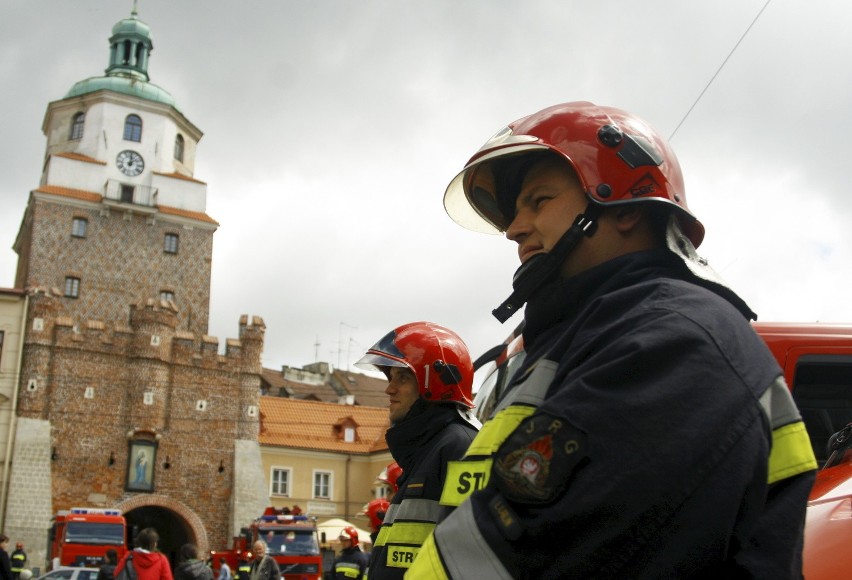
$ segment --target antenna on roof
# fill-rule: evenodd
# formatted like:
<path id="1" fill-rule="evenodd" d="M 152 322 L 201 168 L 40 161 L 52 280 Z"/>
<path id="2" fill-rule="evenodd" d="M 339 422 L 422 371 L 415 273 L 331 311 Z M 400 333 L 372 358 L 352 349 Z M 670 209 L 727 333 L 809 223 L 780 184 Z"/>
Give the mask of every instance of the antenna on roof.
<path id="1" fill-rule="evenodd" d="M 340 356 L 343 349 L 342 344 L 342 331 L 343 325 L 350 329 L 357 329 L 357 326 L 353 326 L 341 321 L 339 324 L 339 335 L 337 353 L 338 357 L 337 364 L 337 368 L 340 369 L 341 367 L 340 360 Z M 347 370 L 349 365 L 348 356 L 348 348 L 347 351 Z M 351 341 L 351 335 L 350 338 Z"/>

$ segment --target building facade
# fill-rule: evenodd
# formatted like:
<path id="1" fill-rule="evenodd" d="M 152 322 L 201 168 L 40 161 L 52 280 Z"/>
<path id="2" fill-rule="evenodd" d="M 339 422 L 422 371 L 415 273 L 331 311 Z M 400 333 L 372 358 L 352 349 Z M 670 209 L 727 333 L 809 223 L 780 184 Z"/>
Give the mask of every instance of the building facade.
<path id="1" fill-rule="evenodd" d="M 10 467 L 12 459 L 12 447 L 16 425 L 16 406 L 20 374 L 21 352 L 28 300 L 25 292 L 21 290 L 0 288 L 0 459 L 0 486 L 0 523 L 4 519 Z"/>
<path id="2" fill-rule="evenodd" d="M 385 440 L 385 433 L 389 425 L 387 408 L 383 408 L 263 395 L 260 400 L 261 420 L 260 440 L 264 474 L 271 505 L 279 508 L 297 505 L 306 513 L 318 517 L 320 523 L 329 519 L 344 519 L 368 528 L 368 521 L 361 515 L 366 502 L 385 495 L 384 485 L 377 481 L 377 476 L 393 460 Z"/>

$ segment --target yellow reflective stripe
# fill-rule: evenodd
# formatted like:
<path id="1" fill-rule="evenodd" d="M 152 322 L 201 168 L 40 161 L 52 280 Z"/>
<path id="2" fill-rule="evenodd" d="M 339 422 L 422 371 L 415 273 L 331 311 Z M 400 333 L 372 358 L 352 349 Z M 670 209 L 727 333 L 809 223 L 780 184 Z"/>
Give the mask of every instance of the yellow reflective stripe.
<path id="1" fill-rule="evenodd" d="M 774 430 L 772 434 L 772 447 L 769 459 L 768 484 L 770 484 L 808 471 L 815 470 L 817 466 L 810 440 L 803 422 L 799 421 L 784 426 Z"/>
<path id="2" fill-rule="evenodd" d="M 436 524 L 431 522 L 397 522 L 388 528 L 388 532 L 384 539 L 385 543 L 421 545 L 433 530 Z"/>
<path id="3" fill-rule="evenodd" d="M 535 412 L 535 407 L 525 406 L 511 406 L 500 411 L 483 426 L 469 447 L 464 457 L 481 456 L 489 456 L 495 453 L 508 436 L 514 431 L 523 420 Z"/>
<path id="4" fill-rule="evenodd" d="M 348 578 L 358 578 L 360 575 L 360 568 L 354 565 L 346 563 L 339 563 L 335 565 L 335 569 L 336 573 L 341 573 Z"/>
<path id="5" fill-rule="evenodd" d="M 386 539 L 389 533 L 392 526 L 385 525 L 381 527 L 376 539 L 374 546 L 377 547 L 382 546 L 386 543 Z"/>
<path id="6" fill-rule="evenodd" d="M 419 580 L 450 580 L 442 565 L 434 539 L 434 535 L 430 535 L 421 547 L 418 555 L 414 563 L 408 570 L 405 575 L 406 579 Z"/>
<path id="7" fill-rule="evenodd" d="M 454 461 L 448 463 L 447 474 L 440 501 L 441 505 L 450 506 L 457 506 L 475 491 L 482 489 L 487 485 L 493 460 L 489 458 L 484 460 Z"/>

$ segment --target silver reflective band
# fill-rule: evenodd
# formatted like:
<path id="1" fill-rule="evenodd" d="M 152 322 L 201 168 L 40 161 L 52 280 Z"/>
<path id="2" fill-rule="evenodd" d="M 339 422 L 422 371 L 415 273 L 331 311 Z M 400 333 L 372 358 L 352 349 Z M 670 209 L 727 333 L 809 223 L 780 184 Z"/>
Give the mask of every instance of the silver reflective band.
<path id="1" fill-rule="evenodd" d="M 445 564 L 449 578 L 464 579 L 487 578 L 491 580 L 512 580 L 511 576 L 481 535 L 474 518 L 470 502 L 465 502 L 435 529 L 434 537 L 439 553 Z"/>
<path id="2" fill-rule="evenodd" d="M 437 522 L 439 516 L 442 508 L 436 500 L 420 499 L 407 499 L 402 501 L 397 510 L 394 510 L 393 518 L 391 522 L 399 520 L 408 520 L 426 522 Z"/>
<path id="3" fill-rule="evenodd" d="M 494 411 L 493 415 L 513 404 L 523 404 L 535 407 L 540 407 L 555 376 L 558 365 L 556 361 L 544 359 L 537 362 L 527 379 L 509 391 L 508 395 L 502 400 Z"/>
<path id="4" fill-rule="evenodd" d="M 760 403 L 770 422 L 771 428 L 774 430 L 782 426 L 802 420 L 800 414 L 793 400 L 783 376 L 779 376 L 760 397 Z"/>

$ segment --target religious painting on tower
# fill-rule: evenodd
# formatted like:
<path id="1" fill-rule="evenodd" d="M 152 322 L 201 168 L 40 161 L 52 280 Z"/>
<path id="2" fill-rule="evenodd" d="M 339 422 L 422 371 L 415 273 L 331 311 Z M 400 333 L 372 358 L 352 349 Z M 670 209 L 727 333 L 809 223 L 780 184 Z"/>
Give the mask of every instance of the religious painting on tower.
<path id="1" fill-rule="evenodd" d="M 154 491 L 154 468 L 156 460 L 157 443 L 152 441 L 141 441 L 137 440 L 130 442 L 129 447 L 126 490 L 131 491 Z"/>

